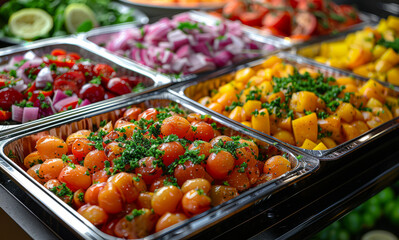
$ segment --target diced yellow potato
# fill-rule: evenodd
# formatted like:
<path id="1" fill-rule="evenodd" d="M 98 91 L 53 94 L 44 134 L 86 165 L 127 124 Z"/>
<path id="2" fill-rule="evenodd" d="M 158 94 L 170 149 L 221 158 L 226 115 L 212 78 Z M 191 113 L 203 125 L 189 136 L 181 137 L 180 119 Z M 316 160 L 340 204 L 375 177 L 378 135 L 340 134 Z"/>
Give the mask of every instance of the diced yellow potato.
<path id="1" fill-rule="evenodd" d="M 387 96 L 386 99 L 386 104 L 391 107 L 394 108 L 399 106 L 398 98 L 396 98 L 391 96 Z"/>
<path id="2" fill-rule="evenodd" d="M 327 150 L 328 148 L 321 142 L 314 148 L 312 149 L 314 150 Z"/>
<path id="3" fill-rule="evenodd" d="M 393 67 L 393 64 L 387 61 L 379 59 L 379 60 L 376 61 L 375 66 L 375 71 L 383 73 L 388 71 L 389 70 Z"/>
<path id="4" fill-rule="evenodd" d="M 255 71 L 251 68 L 247 67 L 247 68 L 242 69 L 238 71 L 237 72 L 235 76 L 235 81 L 247 83 L 250 78 L 255 75 Z"/>
<path id="5" fill-rule="evenodd" d="M 318 145 L 312 141 L 308 139 L 305 139 L 301 147 L 301 148 L 305 149 L 312 150 Z"/>
<path id="6" fill-rule="evenodd" d="M 396 68 L 391 68 L 387 73 L 387 81 L 392 84 L 397 85 L 399 85 L 399 67 L 394 67 Z"/>
<path id="7" fill-rule="evenodd" d="M 291 132 L 284 130 L 279 130 L 281 131 L 277 131 L 273 136 L 278 139 L 283 141 L 284 142 L 294 145 L 295 145 L 295 141 L 294 137 Z"/>
<path id="8" fill-rule="evenodd" d="M 382 124 L 383 123 L 385 122 L 379 117 L 377 116 L 372 116 L 371 119 L 366 122 L 369 127 L 370 128 L 374 128 Z"/>
<path id="9" fill-rule="evenodd" d="M 282 61 L 282 59 L 278 57 L 273 55 L 273 56 L 270 57 L 263 62 L 262 65 L 265 68 L 270 68 L 274 66 L 275 64 L 283 62 Z"/>
<path id="10" fill-rule="evenodd" d="M 347 46 L 345 42 L 339 41 L 341 42 L 333 42 L 329 44 L 330 49 L 330 53 L 331 53 L 330 57 L 335 58 L 340 58 L 346 56 L 348 52 L 348 44 Z"/>
<path id="11" fill-rule="evenodd" d="M 346 139 L 346 140 L 350 140 L 360 135 L 360 133 L 358 129 L 357 129 L 353 126 L 349 124 L 345 123 L 343 123 L 342 126 L 342 130 L 344 135 Z"/>
<path id="12" fill-rule="evenodd" d="M 337 116 L 330 116 L 324 119 L 320 119 L 318 120 L 318 124 L 324 133 L 325 132 L 330 132 L 331 134 L 331 138 L 337 141 L 341 140 L 342 136 L 341 135 L 341 121 L 339 117 Z"/>
<path id="13" fill-rule="evenodd" d="M 369 108 L 380 107 L 384 106 L 383 105 L 380 101 L 374 98 L 370 98 L 372 99 L 368 99 L 370 100 L 368 101 L 366 106 Z"/>
<path id="14" fill-rule="evenodd" d="M 352 122 L 356 114 L 355 109 L 352 104 L 348 103 L 343 103 L 337 108 L 336 112 L 337 116 L 338 116 L 346 122 L 348 123 Z"/>
<path id="15" fill-rule="evenodd" d="M 377 28 L 376 28 L 378 32 L 382 33 L 388 30 L 389 28 L 387 24 L 387 23 L 386 19 L 381 19 L 378 25 L 377 24 Z"/>
<path id="16" fill-rule="evenodd" d="M 399 32 L 399 18 L 395 16 L 391 15 L 389 16 L 388 17 L 386 22 L 388 27 L 395 30 L 397 32 Z"/>
<path id="17" fill-rule="evenodd" d="M 382 107 L 376 107 L 372 108 L 372 112 L 374 115 L 379 117 L 384 122 L 386 122 L 394 118 L 390 110 L 385 106 Z"/>
<path id="18" fill-rule="evenodd" d="M 387 49 L 387 48 L 381 45 L 376 45 L 374 48 L 372 54 L 373 52 L 373 59 L 377 59 L 381 57 L 385 52 Z"/>
<path id="19" fill-rule="evenodd" d="M 243 118 L 242 109 L 242 107 L 238 106 L 236 106 L 231 112 L 228 117 L 233 120 L 240 122 L 247 120 Z"/>
<path id="20" fill-rule="evenodd" d="M 255 100 L 249 100 L 243 105 L 243 109 L 245 113 L 245 119 L 242 120 L 247 120 L 251 119 L 252 114 L 255 110 L 259 110 L 258 111 L 262 108 L 261 105 L 262 104 L 261 101 Z"/>
<path id="21" fill-rule="evenodd" d="M 316 113 L 312 113 L 312 114 L 307 115 L 292 121 L 292 127 L 295 139 L 297 146 L 301 146 L 305 140 L 306 139 L 308 139 L 314 142 L 318 141 L 317 140 L 318 129 L 317 124 L 317 117 Z"/>
<path id="22" fill-rule="evenodd" d="M 333 139 L 329 137 L 325 137 L 321 139 L 321 140 L 325 146 L 329 149 L 336 147 L 337 145 Z"/>
<path id="23" fill-rule="evenodd" d="M 339 85 L 344 85 L 351 84 L 356 86 L 357 84 L 356 85 L 356 80 L 352 77 L 340 77 L 336 79 L 336 83 Z"/>
<path id="24" fill-rule="evenodd" d="M 281 120 L 278 125 L 278 127 L 286 130 L 291 132 L 292 130 L 292 121 L 291 117 L 287 117 L 289 118 L 281 119 Z"/>
<path id="25" fill-rule="evenodd" d="M 359 132 L 360 135 L 368 131 L 369 129 L 369 128 L 365 122 L 363 121 L 354 121 L 351 125 L 356 128 Z"/>
<path id="26" fill-rule="evenodd" d="M 381 60 L 386 61 L 390 63 L 394 66 L 395 65 L 399 63 L 399 54 L 398 54 L 391 48 L 390 48 L 386 50 L 380 58 Z"/>
<path id="27" fill-rule="evenodd" d="M 318 98 L 314 93 L 306 91 L 302 91 L 300 92 L 294 93 L 290 102 L 290 108 L 297 112 L 313 111 L 315 110 L 317 106 L 317 102 Z"/>
<path id="28" fill-rule="evenodd" d="M 261 109 L 258 115 L 252 115 L 251 120 L 252 128 L 254 128 L 254 129 L 264 133 L 266 134 L 270 134 L 270 123 L 269 114 L 267 109 Z"/>

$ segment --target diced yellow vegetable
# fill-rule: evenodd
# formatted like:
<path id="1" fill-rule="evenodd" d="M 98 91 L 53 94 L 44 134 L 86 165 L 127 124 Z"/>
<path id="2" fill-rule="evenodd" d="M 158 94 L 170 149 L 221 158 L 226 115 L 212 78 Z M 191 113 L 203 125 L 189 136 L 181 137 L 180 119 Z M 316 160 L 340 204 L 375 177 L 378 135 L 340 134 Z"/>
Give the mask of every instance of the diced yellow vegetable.
<path id="1" fill-rule="evenodd" d="M 326 57 L 320 56 L 318 56 L 313 59 L 316 61 L 322 63 L 326 63 L 328 59 Z"/>
<path id="2" fill-rule="evenodd" d="M 387 96 L 386 99 L 386 104 L 391 107 L 394 108 L 399 106 L 398 98 L 396 98 L 391 96 Z"/>
<path id="3" fill-rule="evenodd" d="M 243 118 L 242 110 L 243 108 L 239 106 L 236 106 L 231 112 L 228 117 L 233 120 L 240 122 L 244 121 L 247 119 Z"/>
<path id="4" fill-rule="evenodd" d="M 255 71 L 251 68 L 247 67 L 249 68 L 245 68 L 238 71 L 237 72 L 235 76 L 235 81 L 247 83 L 250 78 L 255 75 Z"/>
<path id="5" fill-rule="evenodd" d="M 399 54 L 396 53 L 392 48 L 388 48 L 380 58 L 380 59 L 388 62 L 392 64 L 393 66 L 399 63 Z"/>
<path id="6" fill-rule="evenodd" d="M 325 137 L 321 139 L 321 140 L 328 149 L 330 149 L 336 147 L 337 145 L 333 139 L 329 137 Z"/>
<path id="7" fill-rule="evenodd" d="M 372 99 L 368 99 L 370 100 L 368 101 L 366 106 L 369 108 L 380 107 L 384 106 L 383 105 L 380 101 L 374 98 L 370 98 Z"/>
<path id="8" fill-rule="evenodd" d="M 232 94 L 227 92 L 223 93 L 216 99 L 217 104 L 218 103 L 221 104 L 221 105 L 223 108 L 230 105 L 235 101 L 238 101 L 236 94 Z"/>
<path id="9" fill-rule="evenodd" d="M 315 110 L 317 106 L 317 102 L 318 98 L 314 93 L 306 91 L 302 91 L 300 92 L 294 93 L 290 102 L 290 108 L 297 112 L 313 111 Z"/>
<path id="10" fill-rule="evenodd" d="M 243 105 L 243 109 L 245 113 L 245 119 L 242 120 L 247 120 L 251 119 L 252 113 L 256 110 L 258 110 L 258 112 L 261 108 L 261 101 L 255 100 L 249 100 Z"/>
<path id="11" fill-rule="evenodd" d="M 321 131 L 326 133 L 330 132 L 331 134 L 331 138 L 337 141 L 341 140 L 341 137 L 342 139 L 340 128 L 341 130 L 341 121 L 339 117 L 337 116 L 330 116 L 324 119 L 320 119 L 318 120 L 318 124 L 323 131 Z"/>
<path id="12" fill-rule="evenodd" d="M 356 80 L 352 77 L 340 77 L 336 79 L 336 83 L 339 85 L 347 85 L 349 84 L 356 85 Z"/>
<path id="13" fill-rule="evenodd" d="M 286 130 L 291 132 L 292 130 L 292 121 L 291 117 L 290 117 L 283 119 L 279 122 L 278 127 L 279 127 Z"/>
<path id="14" fill-rule="evenodd" d="M 318 145 L 312 141 L 308 139 L 305 139 L 301 147 L 301 148 L 311 150 L 313 149 Z"/>
<path id="15" fill-rule="evenodd" d="M 314 148 L 312 149 L 314 150 L 327 150 L 328 148 L 321 142 Z"/>
<path id="16" fill-rule="evenodd" d="M 208 96 L 204 97 L 203 97 L 197 101 L 200 103 L 200 104 L 205 106 L 209 104 L 211 102 L 211 98 Z"/>
<path id="17" fill-rule="evenodd" d="M 337 116 L 338 116 L 346 122 L 348 123 L 352 122 L 356 114 L 355 109 L 352 104 L 348 103 L 343 103 L 337 108 L 336 112 Z"/>
<path id="18" fill-rule="evenodd" d="M 377 59 L 381 57 L 385 52 L 387 49 L 387 48 L 381 45 L 376 45 L 374 48 L 372 54 L 373 52 L 373 59 Z"/>
<path id="19" fill-rule="evenodd" d="M 397 32 L 399 32 L 399 18 L 395 16 L 391 15 L 389 16 L 388 17 L 386 22 L 388 27 L 395 30 Z"/>
<path id="20" fill-rule="evenodd" d="M 372 55 L 370 51 L 359 47 L 355 47 L 351 48 L 348 54 L 348 67 L 351 69 L 353 69 L 364 64 L 368 62 L 372 59 Z"/>
<path id="21" fill-rule="evenodd" d="M 372 113 L 380 118 L 385 122 L 389 121 L 389 120 L 393 119 L 393 116 L 390 110 L 385 106 L 381 107 L 376 107 L 372 108 Z"/>
<path id="22" fill-rule="evenodd" d="M 249 127 L 253 127 L 252 126 L 251 122 L 247 121 L 242 122 L 240 123 Z"/>
<path id="23" fill-rule="evenodd" d="M 343 123 L 342 126 L 342 130 L 344 135 L 347 141 L 354 138 L 360 135 L 360 133 L 358 129 L 357 129 L 353 126 L 349 124 L 345 123 Z"/>
<path id="24" fill-rule="evenodd" d="M 356 128 L 359 132 L 359 134 L 362 134 L 368 131 L 369 129 L 369 128 L 365 122 L 363 121 L 354 121 L 351 125 Z"/>
<path id="25" fill-rule="evenodd" d="M 375 71 L 383 73 L 386 72 L 393 67 L 393 64 L 387 61 L 379 59 L 379 60 L 376 61 L 375 66 Z"/>
<path id="26" fill-rule="evenodd" d="M 372 116 L 371 119 L 366 122 L 369 127 L 370 128 L 374 128 L 382 124 L 383 123 L 384 123 L 382 119 L 380 117 L 376 116 Z"/>
<path id="27" fill-rule="evenodd" d="M 387 21 L 385 19 L 381 19 L 378 25 L 377 24 L 377 28 L 376 28 L 378 32 L 382 33 L 388 30 L 389 28 L 387 24 Z"/>
<path id="28" fill-rule="evenodd" d="M 314 142 L 318 141 L 317 140 L 318 129 L 317 124 L 317 117 L 316 113 L 312 113 L 312 114 L 307 115 L 292 121 L 292 126 L 295 139 L 297 146 L 301 146 L 305 140 L 306 139 L 308 139 Z"/>
<path id="29" fill-rule="evenodd" d="M 335 58 L 340 58 L 346 56 L 348 52 L 348 44 L 347 46 L 345 42 L 341 42 L 342 41 L 338 42 L 333 42 L 329 44 L 330 49 L 330 53 L 331 53 L 330 57 Z"/>
<path id="30" fill-rule="evenodd" d="M 399 85 L 399 67 L 394 67 L 396 68 L 391 68 L 387 73 L 387 81 L 392 84 L 397 85 Z"/>
<path id="31" fill-rule="evenodd" d="M 252 128 L 254 128 L 254 129 L 264 133 L 266 134 L 270 134 L 270 123 L 269 114 L 267 110 L 268 109 L 261 109 L 258 115 L 252 115 L 251 120 Z"/>
<path id="32" fill-rule="evenodd" d="M 278 139 L 283 141 L 284 142 L 294 145 L 295 145 L 295 141 L 294 137 L 291 132 L 284 130 L 279 130 L 281 131 L 277 131 L 273 136 Z"/>
<path id="33" fill-rule="evenodd" d="M 263 62 L 262 65 L 265 68 L 270 68 L 274 66 L 275 64 L 283 62 L 282 61 L 282 59 L 276 56 L 272 56 L 270 57 Z"/>

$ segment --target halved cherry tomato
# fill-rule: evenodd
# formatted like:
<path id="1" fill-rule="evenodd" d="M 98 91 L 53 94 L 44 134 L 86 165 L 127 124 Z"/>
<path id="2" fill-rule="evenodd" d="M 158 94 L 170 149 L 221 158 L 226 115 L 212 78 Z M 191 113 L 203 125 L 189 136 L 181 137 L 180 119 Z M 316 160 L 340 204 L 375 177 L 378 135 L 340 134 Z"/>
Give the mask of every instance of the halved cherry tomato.
<path id="1" fill-rule="evenodd" d="M 307 12 L 300 12 L 295 15 L 296 26 L 292 33 L 295 35 L 302 35 L 307 36 L 314 35 L 317 31 L 317 20 L 315 16 L 311 13 Z"/>
<path id="2" fill-rule="evenodd" d="M 65 50 L 61 49 L 54 49 L 51 53 L 51 55 L 56 56 L 62 55 L 66 55 L 67 52 Z"/>
<path id="3" fill-rule="evenodd" d="M 223 11 L 223 16 L 226 18 L 233 20 L 238 20 L 241 13 L 245 12 L 246 8 L 245 4 L 242 1 L 236 0 L 232 1 L 230 1 L 224 6 Z"/>
<path id="4" fill-rule="evenodd" d="M 16 90 L 12 88 L 9 88 L 5 89 L 1 89 L 0 92 L 0 108 L 2 108 L 4 110 L 9 110 L 14 103 L 22 101 L 24 98 L 24 97 L 21 93 Z"/>
<path id="5" fill-rule="evenodd" d="M 87 83 L 80 89 L 79 93 L 79 97 L 82 99 L 87 99 L 92 103 L 104 100 L 105 92 L 104 88 L 100 85 L 91 83 Z"/>
<path id="6" fill-rule="evenodd" d="M 58 79 L 65 80 L 75 82 L 78 88 L 80 88 L 85 84 L 86 80 L 86 79 L 83 73 L 79 71 L 69 71 L 56 78 L 56 80 L 60 80 Z"/>
<path id="7" fill-rule="evenodd" d="M 246 25 L 251 26 L 257 27 L 262 25 L 262 20 L 266 13 L 264 14 L 261 12 L 257 12 L 253 11 L 255 12 L 244 12 L 239 15 L 239 19 L 242 23 Z"/>
<path id="8" fill-rule="evenodd" d="M 55 90 L 59 90 L 64 91 L 69 90 L 77 94 L 79 93 L 79 89 L 76 83 L 77 82 L 70 81 L 68 80 L 58 79 L 54 81 L 53 89 Z"/>
<path id="9" fill-rule="evenodd" d="M 114 69 L 110 66 L 106 64 L 96 64 L 93 69 L 93 72 L 95 76 L 99 76 L 103 80 L 104 84 L 108 84 L 108 81 L 116 75 L 116 73 Z"/>

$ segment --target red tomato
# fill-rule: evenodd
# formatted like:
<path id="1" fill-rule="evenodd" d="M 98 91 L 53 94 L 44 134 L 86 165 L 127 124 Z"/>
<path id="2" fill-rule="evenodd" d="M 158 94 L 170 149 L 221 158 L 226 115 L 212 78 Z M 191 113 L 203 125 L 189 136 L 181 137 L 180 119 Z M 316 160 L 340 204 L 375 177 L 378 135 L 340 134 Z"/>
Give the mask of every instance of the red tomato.
<path id="1" fill-rule="evenodd" d="M 113 78 L 116 74 L 115 70 L 110 66 L 106 64 L 96 64 L 93 69 L 93 72 L 95 76 L 100 76 L 104 82 L 106 85 L 110 79 Z"/>
<path id="2" fill-rule="evenodd" d="M 156 116 L 158 113 L 158 111 L 154 108 L 150 108 L 146 110 L 145 111 L 138 115 L 138 119 L 139 121 L 142 117 L 143 118 L 147 120 L 151 120 L 150 119 L 156 120 Z"/>
<path id="3" fill-rule="evenodd" d="M 155 180 L 161 176 L 163 171 L 162 170 L 154 161 L 157 160 L 153 157 L 145 157 L 139 161 L 139 167 L 135 169 L 135 173 L 137 174 L 141 174 L 142 177 L 146 184 L 148 185 L 152 184 Z"/>
<path id="4" fill-rule="evenodd" d="M 82 63 L 78 63 L 74 65 L 71 69 L 71 70 L 75 71 L 79 71 L 83 73 L 84 73 L 87 82 L 88 81 L 92 80 L 92 79 L 94 75 L 93 71 L 94 65 L 90 63 L 84 62 Z"/>
<path id="5" fill-rule="evenodd" d="M 297 8 L 303 11 L 323 11 L 326 9 L 325 2 L 324 0 L 302 0 L 298 2 Z"/>
<path id="6" fill-rule="evenodd" d="M 120 78 L 113 78 L 111 79 L 110 79 L 107 85 L 108 90 L 119 95 L 127 94 L 132 92 L 132 90 L 129 84 L 125 81 Z"/>
<path id="7" fill-rule="evenodd" d="M 65 90 L 70 90 L 76 94 L 80 93 L 79 92 L 79 86 L 78 88 L 77 83 L 72 81 L 60 79 L 55 79 L 53 87 L 54 91 L 56 90 L 67 91 Z"/>
<path id="8" fill-rule="evenodd" d="M 300 12 L 295 15 L 296 26 L 292 33 L 295 35 L 309 35 L 307 36 L 314 35 L 317 31 L 317 21 L 316 17 L 312 14 L 307 12 Z"/>
<path id="9" fill-rule="evenodd" d="M 253 27 L 261 26 L 262 24 L 262 20 L 265 15 L 261 12 L 244 12 L 239 15 L 239 20 L 244 24 L 250 26 L 255 26 Z"/>
<path id="10" fill-rule="evenodd" d="M 53 51 L 52 49 L 51 55 L 56 56 L 62 55 L 66 55 L 67 52 L 65 50 L 61 49 L 54 49 Z"/>
<path id="11" fill-rule="evenodd" d="M 108 91 L 105 91 L 104 98 L 105 99 L 110 99 L 116 97 L 118 96 L 113 93 Z"/>
<path id="12" fill-rule="evenodd" d="M 68 166 L 64 167 L 58 177 L 58 180 L 61 182 L 66 183 L 66 186 L 73 191 L 73 192 L 79 190 L 77 189 L 81 189 L 85 190 L 90 187 L 91 183 L 91 177 L 89 173 L 87 168 L 79 165 L 71 165 L 73 166 L 66 165 Z"/>
<path id="13" fill-rule="evenodd" d="M 77 87 L 80 88 L 85 84 L 86 80 L 86 79 L 83 73 L 79 71 L 72 71 L 65 73 L 55 79 L 55 81 L 56 81 L 60 79 L 69 81 L 74 82 L 75 82 Z"/>
<path id="14" fill-rule="evenodd" d="M 0 108 L 4 109 L 2 110 L 6 110 L 10 109 L 13 104 L 19 102 L 23 100 L 24 98 L 23 94 L 12 88 L 8 88 L 0 90 Z"/>
<path id="15" fill-rule="evenodd" d="M 28 101 L 35 103 L 38 99 L 39 95 L 43 95 L 45 97 L 51 97 L 53 94 L 53 90 L 46 91 L 38 90 L 34 90 L 32 93 L 31 97 L 29 97 Z"/>
<path id="16" fill-rule="evenodd" d="M 238 20 L 241 13 L 245 12 L 246 8 L 244 2 L 238 0 L 234 0 L 232 1 L 228 1 L 226 5 L 224 6 L 223 11 L 223 16 L 226 18 L 233 20 Z"/>
<path id="17" fill-rule="evenodd" d="M 92 103 L 104 100 L 105 95 L 105 91 L 103 87 L 100 85 L 91 83 L 87 83 L 80 89 L 79 93 L 79 97 L 82 99 L 87 99 Z"/>
<path id="18" fill-rule="evenodd" d="M 285 11 L 280 11 L 282 12 L 274 13 L 268 13 L 263 19 L 263 25 L 268 28 L 275 30 L 282 33 L 286 35 L 290 35 L 291 31 L 291 16 L 289 12 Z"/>
<path id="19" fill-rule="evenodd" d="M 9 111 L 0 110 L 0 121 L 5 121 L 11 119 L 12 113 Z"/>
<path id="20" fill-rule="evenodd" d="M 358 23 L 361 21 L 358 14 L 356 10 L 353 6 L 347 5 L 339 5 L 340 11 L 342 14 L 342 15 L 346 17 L 346 21 L 342 24 L 345 26 L 350 26 Z"/>
<path id="21" fill-rule="evenodd" d="M 164 151 L 164 153 L 162 156 L 162 160 L 166 167 L 167 166 L 168 166 L 174 162 L 175 160 L 179 159 L 179 157 L 185 153 L 185 150 L 183 146 L 178 142 L 167 142 L 169 143 L 164 143 L 160 144 L 158 148 L 160 151 Z"/>
<path id="22" fill-rule="evenodd" d="M 48 59 L 48 63 L 50 64 L 54 64 L 58 67 L 65 67 L 72 68 L 75 63 L 75 59 L 70 57 L 67 55 L 59 55 L 57 56 L 51 57 Z"/>
<path id="23" fill-rule="evenodd" d="M 119 78 L 123 80 L 129 84 L 131 88 L 134 88 L 137 84 L 141 82 L 139 77 L 135 76 L 123 76 Z"/>

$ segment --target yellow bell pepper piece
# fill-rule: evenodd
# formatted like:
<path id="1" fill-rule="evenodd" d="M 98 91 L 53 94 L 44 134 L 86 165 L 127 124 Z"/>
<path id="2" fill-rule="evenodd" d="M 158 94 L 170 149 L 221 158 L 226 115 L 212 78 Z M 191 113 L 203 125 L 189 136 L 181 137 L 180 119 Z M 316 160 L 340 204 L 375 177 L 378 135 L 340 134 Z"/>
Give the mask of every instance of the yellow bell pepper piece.
<path id="1" fill-rule="evenodd" d="M 254 128 L 254 129 L 264 133 L 266 134 L 270 134 L 270 123 L 269 114 L 267 109 L 261 109 L 257 115 L 252 115 L 251 120 L 252 128 Z"/>
<path id="2" fill-rule="evenodd" d="M 318 145 L 312 141 L 308 139 L 305 139 L 301 147 L 301 148 L 311 150 L 313 149 Z"/>
<path id="3" fill-rule="evenodd" d="M 321 142 L 314 148 L 312 149 L 314 150 L 327 150 L 328 148 Z"/>

